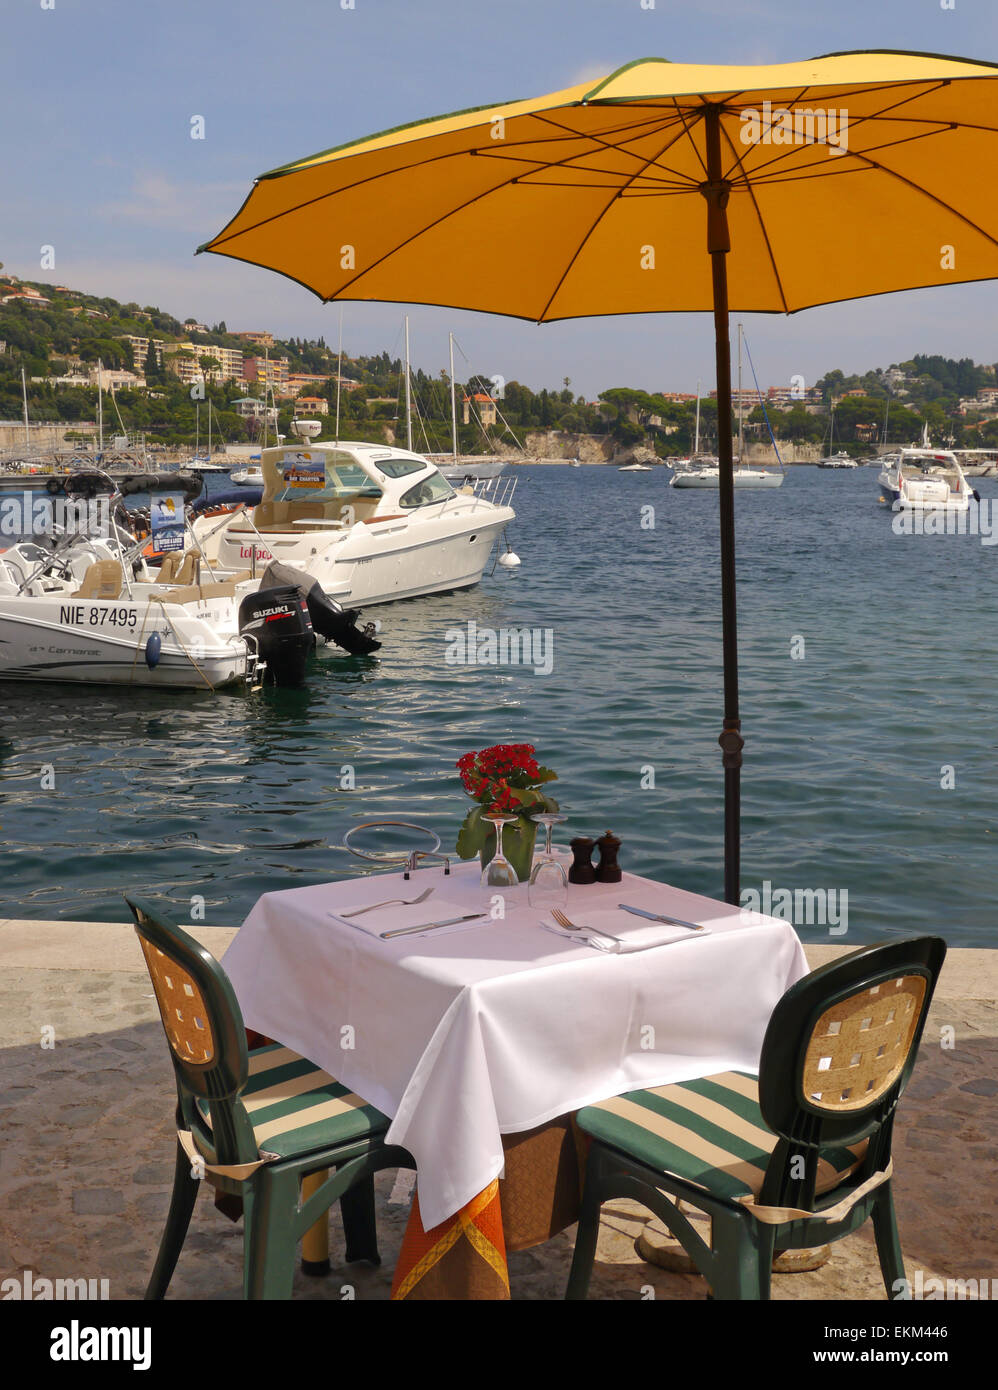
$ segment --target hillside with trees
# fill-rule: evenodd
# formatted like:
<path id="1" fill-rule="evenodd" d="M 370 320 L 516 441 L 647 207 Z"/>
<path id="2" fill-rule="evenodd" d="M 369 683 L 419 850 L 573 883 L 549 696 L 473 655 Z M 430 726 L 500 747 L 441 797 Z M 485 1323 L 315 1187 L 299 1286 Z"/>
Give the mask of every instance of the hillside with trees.
<path id="1" fill-rule="evenodd" d="M 97 385 L 63 384 L 57 378 L 84 374 L 98 362 L 145 377 L 145 385 L 115 390 L 113 404 L 105 398 L 105 423 L 116 433 L 118 413 L 126 433 L 152 444 L 193 446 L 200 425 L 202 443 L 206 430 L 205 402 L 211 399 L 216 438 L 232 443 L 260 442 L 262 424 L 232 409 L 236 397 L 263 396 L 261 383 L 219 379 L 220 361 L 212 349 L 226 348 L 256 358 L 263 350 L 230 333 L 224 321 L 208 326 L 191 317 L 182 320 L 156 306 L 128 303 L 44 283 L 16 281 L 0 268 L 0 334 L 0 419 L 15 420 L 22 416 L 21 371 L 28 377 L 28 410 L 32 421 L 91 422 L 97 417 Z M 994 366 L 918 353 L 906 361 L 852 376 L 837 368 L 827 371 L 808 400 L 746 409 L 744 425 L 747 442 L 770 440 L 820 446 L 827 437 L 830 407 L 834 404 L 836 445 L 861 453 L 886 436 L 894 443 L 916 443 L 927 422 L 933 442 L 961 447 L 998 446 L 998 403 L 986 397 L 996 382 Z M 664 458 L 690 453 L 693 446 L 695 403 L 629 387 L 609 385 L 595 402 L 574 393 L 566 376 L 559 387 L 535 389 L 516 380 L 506 382 L 497 405 L 501 416 L 490 437 L 474 422 L 459 429 L 459 447 L 464 453 L 490 451 L 496 438 L 522 441 L 527 431 L 553 430 L 610 437 L 623 448 L 645 443 Z M 402 360 L 384 351 L 376 355 L 343 355 L 340 397 L 341 435 L 377 440 L 404 433 Z M 436 374 L 413 370 L 414 447 L 427 453 L 450 448 L 450 383 L 445 371 Z M 328 377 L 309 391 L 330 403 L 322 436 L 334 437 L 338 355 L 323 339 L 292 338 L 275 341 L 269 357 L 287 359 L 288 373 Z M 184 347 L 178 354 L 205 379 L 195 394 L 150 350 L 136 363 L 126 334 Z M 701 401 L 701 445 L 716 449 L 716 402 L 708 396 Z M 491 394 L 491 372 L 482 371 L 457 384 L 459 403 L 465 394 Z M 288 434 L 294 400 L 277 398 L 279 431 Z M 50 302 L 34 305 L 19 297 L 29 288 Z"/>

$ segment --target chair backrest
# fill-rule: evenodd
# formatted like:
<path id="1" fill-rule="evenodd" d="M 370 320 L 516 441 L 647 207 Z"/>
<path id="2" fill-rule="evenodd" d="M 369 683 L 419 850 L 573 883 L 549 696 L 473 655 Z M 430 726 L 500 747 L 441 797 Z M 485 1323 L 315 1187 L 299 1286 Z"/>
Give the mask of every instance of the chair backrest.
<path id="1" fill-rule="evenodd" d="M 254 1161 L 258 1154 L 249 1120 L 238 1097 L 246 1083 L 248 1072 L 246 1033 L 239 1005 L 227 975 L 213 955 L 151 902 L 126 895 L 157 1000 L 174 1067 L 183 1121 L 222 1165 Z M 206 1124 L 198 1099 L 207 1101 L 211 1124 Z"/>
<path id="2" fill-rule="evenodd" d="M 862 1159 L 848 1180 L 855 1186 L 888 1164 L 894 1111 L 913 1068 L 926 1016 L 947 948 L 941 937 L 921 937 L 860 949 L 809 974 L 790 989 L 777 1004 L 767 1028 L 760 1061 L 759 1098 L 764 1120 L 782 1138 L 771 1158 L 759 1201 L 808 1209 L 813 1206 L 820 1148 L 830 1146 L 850 1147 Z"/>
<path id="3" fill-rule="evenodd" d="M 184 557 L 180 569 L 176 572 L 175 582 L 179 585 L 188 585 L 200 583 L 200 562 L 203 554 L 198 547 L 192 547 L 184 552 Z"/>
<path id="4" fill-rule="evenodd" d="M 115 600 L 120 597 L 123 585 L 123 573 L 120 563 L 116 560 L 99 560 L 91 563 L 87 569 L 80 587 L 73 596 L 76 597 L 109 600 Z"/>
<path id="5" fill-rule="evenodd" d="M 163 560 L 155 579 L 156 583 L 168 583 L 175 582 L 177 574 L 184 560 L 184 555 L 182 551 L 174 551 L 167 554 Z"/>

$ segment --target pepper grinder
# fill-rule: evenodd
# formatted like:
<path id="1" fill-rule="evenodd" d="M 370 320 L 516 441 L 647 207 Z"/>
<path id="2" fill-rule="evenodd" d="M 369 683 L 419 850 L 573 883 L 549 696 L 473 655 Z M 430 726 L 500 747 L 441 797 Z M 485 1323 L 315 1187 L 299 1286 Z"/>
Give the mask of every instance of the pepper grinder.
<path id="1" fill-rule="evenodd" d="M 581 836 L 571 840 L 570 845 L 573 855 L 573 862 L 568 873 L 569 882 L 575 884 L 593 884 L 596 880 L 596 872 L 591 862 L 591 858 L 594 847 L 594 841 L 588 837 Z"/>
<path id="2" fill-rule="evenodd" d="M 622 871 L 619 865 L 617 855 L 622 842 L 608 830 L 597 840 L 596 845 L 600 854 L 600 861 L 595 873 L 595 880 L 602 883 L 620 883 L 622 878 Z"/>

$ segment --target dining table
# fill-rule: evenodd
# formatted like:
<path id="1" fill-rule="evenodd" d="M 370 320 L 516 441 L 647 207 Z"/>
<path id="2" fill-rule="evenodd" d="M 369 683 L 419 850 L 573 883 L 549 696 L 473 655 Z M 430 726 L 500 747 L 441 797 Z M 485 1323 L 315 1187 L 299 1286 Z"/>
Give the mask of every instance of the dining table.
<path id="1" fill-rule="evenodd" d="M 626 871 L 618 883 L 568 884 L 561 910 L 573 928 L 558 925 L 549 906 L 531 905 L 528 886 L 483 887 L 478 861 L 361 876 L 266 893 L 257 901 L 225 952 L 224 963 L 249 1028 L 306 1056 L 391 1118 L 385 1141 L 409 1151 L 417 1166 L 416 1188 L 391 1291 L 394 1299 L 509 1298 L 508 1253 L 549 1239 L 576 1220 L 584 1158 L 571 1118 L 579 1108 L 611 1096 L 732 1070 L 757 1074 L 765 1027 L 778 1000 L 809 968 L 792 924 Z M 672 919 L 654 921 L 620 906 Z"/>

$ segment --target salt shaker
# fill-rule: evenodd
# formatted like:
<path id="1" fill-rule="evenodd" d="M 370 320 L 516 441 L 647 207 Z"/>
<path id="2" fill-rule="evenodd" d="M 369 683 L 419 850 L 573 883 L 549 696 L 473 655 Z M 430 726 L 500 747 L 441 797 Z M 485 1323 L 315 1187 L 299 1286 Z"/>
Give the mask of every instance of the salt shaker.
<path id="1" fill-rule="evenodd" d="M 575 837 L 570 843 L 573 855 L 573 861 L 568 873 L 569 882 L 576 884 L 593 884 L 596 880 L 596 872 L 591 862 L 591 858 L 595 842 L 590 837 Z"/>

